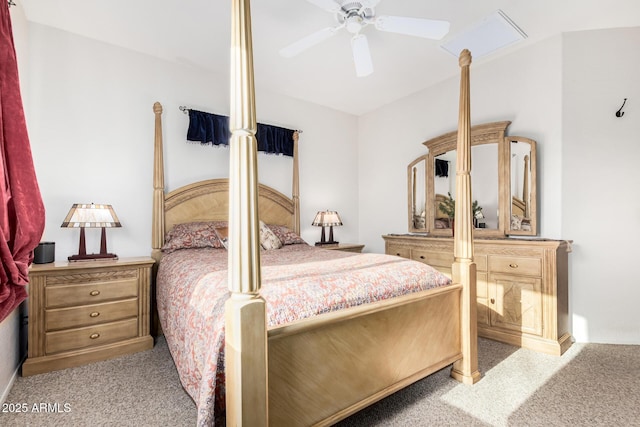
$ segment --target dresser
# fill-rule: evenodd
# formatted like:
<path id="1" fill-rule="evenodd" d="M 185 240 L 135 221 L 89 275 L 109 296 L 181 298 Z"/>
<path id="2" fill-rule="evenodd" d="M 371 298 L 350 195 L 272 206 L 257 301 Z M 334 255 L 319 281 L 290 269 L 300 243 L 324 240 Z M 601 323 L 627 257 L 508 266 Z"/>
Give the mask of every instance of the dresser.
<path id="1" fill-rule="evenodd" d="M 562 355 L 573 343 L 569 332 L 568 299 L 568 255 L 571 250 L 570 242 L 562 240 L 534 239 L 494 238 L 494 239 L 474 239 L 474 260 L 477 270 L 477 309 L 478 335 L 484 337 L 554 355 Z M 420 261 L 430 265 L 451 277 L 451 266 L 454 260 L 452 238 L 411 235 L 384 235 L 386 253 Z"/>
<path id="2" fill-rule="evenodd" d="M 150 334 L 150 276 L 154 259 L 140 257 L 106 261 L 68 262 L 32 265 L 29 272 L 29 288 L 28 356 L 22 368 L 22 375 L 26 376 L 93 362 L 152 348 L 153 340 Z"/>

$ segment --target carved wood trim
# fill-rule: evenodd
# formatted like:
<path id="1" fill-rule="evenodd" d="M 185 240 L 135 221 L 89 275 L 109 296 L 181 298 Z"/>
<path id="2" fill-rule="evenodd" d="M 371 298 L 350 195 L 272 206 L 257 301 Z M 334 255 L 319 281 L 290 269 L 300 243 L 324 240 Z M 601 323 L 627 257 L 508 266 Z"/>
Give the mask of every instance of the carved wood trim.
<path id="1" fill-rule="evenodd" d="M 76 273 L 61 275 L 50 275 L 46 277 L 46 281 L 47 285 L 51 285 L 79 283 L 86 283 L 107 281 L 111 281 L 121 279 L 138 279 L 138 269 L 130 269 L 128 270 L 117 270 L 98 272 Z"/>
<path id="2" fill-rule="evenodd" d="M 492 143 L 497 142 L 503 138 L 511 121 L 500 121 L 476 125 L 471 127 L 471 146 L 486 143 Z M 428 140 L 423 143 L 434 156 L 443 153 L 456 146 L 457 137 L 458 131 L 457 130 L 436 137 Z"/>

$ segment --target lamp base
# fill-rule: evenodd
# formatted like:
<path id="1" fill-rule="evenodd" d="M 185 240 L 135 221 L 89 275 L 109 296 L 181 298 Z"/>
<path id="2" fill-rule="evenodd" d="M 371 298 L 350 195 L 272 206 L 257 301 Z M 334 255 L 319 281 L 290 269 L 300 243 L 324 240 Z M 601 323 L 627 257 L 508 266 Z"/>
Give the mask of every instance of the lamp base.
<path id="1" fill-rule="evenodd" d="M 105 253 L 107 254 L 85 254 L 81 255 L 79 254 L 67 257 L 69 262 L 90 261 L 104 261 L 117 260 L 118 256 L 115 254 Z"/>
<path id="2" fill-rule="evenodd" d="M 338 246 L 339 242 L 337 241 L 326 241 L 324 242 L 317 242 L 316 241 L 315 246 Z"/>

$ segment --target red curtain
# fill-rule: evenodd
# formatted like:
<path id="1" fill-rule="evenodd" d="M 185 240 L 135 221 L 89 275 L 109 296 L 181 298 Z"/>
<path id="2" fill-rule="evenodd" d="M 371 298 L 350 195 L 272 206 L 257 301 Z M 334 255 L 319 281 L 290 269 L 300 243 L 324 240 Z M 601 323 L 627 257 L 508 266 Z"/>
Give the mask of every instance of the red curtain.
<path id="1" fill-rule="evenodd" d="M 44 228 L 44 208 L 34 168 L 21 97 L 16 57 L 8 2 L 0 0 L 0 174 L 0 258 L 2 265 L 0 272 L 0 321 L 4 320 L 27 296 L 28 270 L 33 258 L 33 251 L 40 241 Z"/>

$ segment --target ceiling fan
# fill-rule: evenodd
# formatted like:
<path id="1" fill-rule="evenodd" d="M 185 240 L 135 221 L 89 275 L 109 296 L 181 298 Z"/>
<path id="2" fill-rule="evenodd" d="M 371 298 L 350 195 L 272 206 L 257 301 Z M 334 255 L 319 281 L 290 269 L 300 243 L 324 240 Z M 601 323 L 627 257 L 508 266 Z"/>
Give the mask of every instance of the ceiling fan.
<path id="1" fill-rule="evenodd" d="M 332 27 L 328 27 L 315 32 L 281 49 L 280 54 L 285 57 L 292 57 L 334 35 L 340 30 L 344 28 L 353 35 L 351 40 L 352 54 L 354 59 L 357 77 L 363 77 L 373 73 L 373 66 L 367 38 L 360 31 L 369 25 L 373 25 L 377 30 L 437 40 L 441 39 L 448 33 L 450 25 L 448 21 L 392 16 L 375 16 L 375 7 L 381 0 L 362 0 L 358 1 L 344 0 L 306 0 L 309 2 L 329 12 L 334 13 L 338 24 Z"/>

